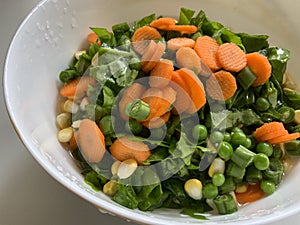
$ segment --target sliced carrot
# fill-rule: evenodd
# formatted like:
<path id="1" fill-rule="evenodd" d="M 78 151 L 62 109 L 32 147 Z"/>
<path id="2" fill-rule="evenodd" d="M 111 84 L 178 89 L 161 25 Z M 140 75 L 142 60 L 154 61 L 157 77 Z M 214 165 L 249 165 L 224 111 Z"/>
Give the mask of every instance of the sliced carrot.
<path id="1" fill-rule="evenodd" d="M 235 193 L 236 199 L 238 203 L 243 204 L 254 202 L 265 197 L 265 195 L 263 191 L 261 190 L 260 185 L 261 184 L 257 183 L 253 185 L 252 184 L 248 184 L 247 189 L 247 191 L 242 193 Z"/>
<path id="2" fill-rule="evenodd" d="M 199 56 L 208 67 L 213 71 L 215 71 L 221 69 L 221 66 L 218 61 L 217 58 L 216 54 L 219 47 L 219 45 L 217 41 L 211 37 L 209 36 L 202 36 L 197 38 L 195 44 L 194 49 Z"/>
<path id="3" fill-rule="evenodd" d="M 140 164 L 142 164 L 151 154 L 151 153 L 148 146 L 142 142 L 133 141 L 129 139 L 126 137 L 122 137 L 117 139 L 116 139 L 110 147 L 110 152 L 112 156 L 116 159 L 120 161 L 123 161 L 128 159 L 133 158 Z"/>
<path id="4" fill-rule="evenodd" d="M 270 77 L 272 68 L 267 58 L 263 55 L 257 52 L 253 52 L 253 53 L 246 54 L 247 64 L 250 69 L 257 77 L 257 78 L 252 85 L 254 87 L 262 85 L 266 83 L 266 82 Z"/>
<path id="5" fill-rule="evenodd" d="M 196 33 L 198 28 L 196 26 L 192 25 L 171 25 L 169 26 L 168 26 L 167 30 L 177 31 L 181 33 L 182 34 L 192 34 Z"/>
<path id="6" fill-rule="evenodd" d="M 159 117 L 154 118 L 150 120 L 142 122 L 142 125 L 150 129 L 160 128 L 161 127 L 169 120 L 171 114 L 172 113 L 168 112 Z"/>
<path id="7" fill-rule="evenodd" d="M 101 42 L 98 37 L 96 33 L 92 32 L 88 34 L 87 39 L 90 44 L 96 44 L 97 42 L 98 46 L 101 46 Z"/>
<path id="8" fill-rule="evenodd" d="M 220 70 L 209 77 L 206 82 L 206 91 L 207 93 L 212 99 L 221 101 L 225 101 L 232 97 L 235 93 L 237 89 L 237 86 L 235 77 L 229 72 L 222 70 Z"/>
<path id="9" fill-rule="evenodd" d="M 97 163 L 101 161 L 105 153 L 105 138 L 97 124 L 93 121 L 89 119 L 83 119 L 80 123 L 79 129 L 78 132 L 78 142 L 81 152 L 88 162 L 95 163 Z"/>
<path id="10" fill-rule="evenodd" d="M 166 47 L 164 46 L 166 45 L 161 42 L 156 43 L 153 41 L 150 42 L 154 42 L 155 46 L 156 47 L 152 47 L 152 44 L 149 44 L 149 45 L 145 53 L 142 57 L 141 61 L 142 63 L 142 69 L 144 72 L 148 72 L 154 68 L 159 61 L 160 59 L 163 55 Z"/>
<path id="11" fill-rule="evenodd" d="M 255 130 L 253 134 L 256 139 L 258 139 L 262 137 L 264 135 L 269 133 L 278 132 L 285 132 L 285 128 L 282 122 L 269 122 L 264 124 Z"/>
<path id="12" fill-rule="evenodd" d="M 186 47 L 181 47 L 176 53 L 176 61 L 179 67 L 182 68 L 186 68 L 190 69 L 194 71 L 198 74 L 201 70 L 201 60 L 197 54 L 192 48 Z"/>
<path id="13" fill-rule="evenodd" d="M 273 144 L 278 144 L 286 142 L 293 140 L 294 140 L 300 137 L 300 133 L 299 132 L 288 134 L 274 138 L 267 140 L 268 143 Z"/>
<path id="14" fill-rule="evenodd" d="M 271 139 L 275 138 L 285 135 L 289 134 L 288 133 L 288 131 L 286 130 L 274 130 L 274 131 L 267 133 L 266 133 L 263 135 L 257 138 L 256 140 L 260 142 L 265 142 Z"/>
<path id="15" fill-rule="evenodd" d="M 225 43 L 221 45 L 220 45 L 216 53 L 217 59 L 220 65 L 226 70 L 232 72 L 238 72 L 245 68 L 247 64 L 246 54 L 234 43 Z"/>
<path id="16" fill-rule="evenodd" d="M 180 114 L 184 112 L 193 104 L 191 99 L 187 90 L 189 89 L 189 88 L 178 72 L 179 71 L 173 71 L 171 80 L 173 80 L 168 84 L 177 92 L 176 97 L 176 99 L 173 105 L 174 105 L 174 109 L 173 107 L 172 112 L 174 114 Z"/>
<path id="17" fill-rule="evenodd" d="M 168 49 L 175 51 L 182 47 L 187 47 L 194 48 L 195 42 L 193 39 L 185 37 L 176 37 L 178 38 L 173 38 L 167 41 L 167 45 Z"/>
<path id="18" fill-rule="evenodd" d="M 168 17 L 164 17 L 157 19 L 151 22 L 150 25 L 150 26 L 155 28 L 158 29 L 164 30 L 168 29 L 169 26 L 174 26 L 176 23 L 176 19 Z"/>
<path id="19" fill-rule="evenodd" d="M 161 99 L 160 100 L 160 105 L 155 115 L 157 117 L 159 117 L 166 113 L 170 108 L 175 101 L 176 99 L 176 92 L 172 87 L 168 86 L 167 86 L 162 89 L 163 95 Z"/>
<path id="20" fill-rule="evenodd" d="M 79 134 L 78 130 L 77 132 L 76 130 L 73 134 L 73 135 L 69 143 L 69 151 L 73 152 L 78 146 Z"/>
<path id="21" fill-rule="evenodd" d="M 189 94 L 189 96 L 194 104 L 189 105 L 188 109 L 185 112 L 192 113 L 196 112 L 206 104 L 206 97 L 203 85 L 199 78 L 197 76 L 192 70 L 186 68 L 182 68 L 178 70 L 177 71 L 182 79 L 185 83 L 185 86 L 182 88 L 188 88 L 184 90 Z"/>
<path id="22" fill-rule="evenodd" d="M 79 77 L 72 80 L 65 85 L 60 89 L 60 92 L 61 96 L 68 97 L 72 97 L 84 94 L 88 89 L 88 85 L 94 86 L 96 84 L 96 80 L 92 77 L 88 76 L 83 76 L 85 77 Z"/>
<path id="23" fill-rule="evenodd" d="M 125 113 L 125 108 L 127 104 L 132 102 L 137 99 L 140 98 L 145 91 L 147 89 L 141 84 L 137 83 L 133 83 L 124 90 L 121 100 L 119 102 L 119 110 L 121 118 L 125 119 L 123 120 L 128 120 L 128 116 Z"/>
<path id="24" fill-rule="evenodd" d="M 149 43 L 149 39 L 150 40 L 160 39 L 161 37 L 160 33 L 154 28 L 149 26 L 144 26 L 139 28 L 134 32 L 134 33 L 131 39 L 132 39 L 132 42 L 134 50 L 141 55 L 143 55 Z"/>
<path id="25" fill-rule="evenodd" d="M 167 59 L 164 59 L 156 64 L 154 68 L 151 71 L 149 79 L 149 83 L 150 87 L 153 87 L 162 88 L 168 85 L 169 81 L 170 81 L 172 76 L 172 72 L 174 71 L 173 62 Z"/>

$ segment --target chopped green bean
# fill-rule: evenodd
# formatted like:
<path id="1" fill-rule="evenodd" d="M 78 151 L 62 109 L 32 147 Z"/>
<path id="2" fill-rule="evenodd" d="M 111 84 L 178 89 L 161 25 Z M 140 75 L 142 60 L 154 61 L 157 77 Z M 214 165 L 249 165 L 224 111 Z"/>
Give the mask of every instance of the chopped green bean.
<path id="1" fill-rule="evenodd" d="M 226 173 L 227 175 L 235 178 L 242 179 L 244 177 L 245 173 L 246 172 L 245 167 L 242 167 L 235 163 L 231 161 L 229 161 L 229 163 L 227 165 Z"/>
<path id="2" fill-rule="evenodd" d="M 254 160 L 255 153 L 251 151 L 244 147 L 245 146 L 240 145 L 233 153 L 231 160 L 241 167 L 244 168 L 246 168 L 251 162 L 252 164 L 253 158 Z"/>
<path id="3" fill-rule="evenodd" d="M 298 140 L 294 140 L 284 143 L 284 148 L 288 154 L 293 155 L 299 156 L 300 154 L 300 141 Z"/>
<path id="4" fill-rule="evenodd" d="M 245 90 L 249 89 L 254 82 L 257 78 L 255 74 L 252 72 L 248 66 L 246 66 L 242 71 L 238 73 L 237 78 L 237 80 L 244 90 Z"/>
<path id="5" fill-rule="evenodd" d="M 256 168 L 256 167 L 252 165 L 252 166 L 247 167 L 246 172 L 246 181 L 253 183 L 256 183 L 262 180 L 263 176 L 262 177 L 262 172 Z"/>
<path id="6" fill-rule="evenodd" d="M 284 168 L 282 163 L 279 159 L 273 158 L 271 158 L 269 167 L 265 170 L 263 172 L 264 175 L 267 179 L 272 181 L 277 185 L 281 182 L 283 174 Z"/>
<path id="7" fill-rule="evenodd" d="M 214 202 L 218 210 L 219 214 L 223 215 L 226 214 L 230 214 L 236 212 L 238 209 L 234 199 L 232 195 L 228 194 L 224 194 L 224 195 L 217 196 L 214 200 Z"/>
<path id="8" fill-rule="evenodd" d="M 130 117 L 134 119 L 139 120 L 141 121 L 146 119 L 149 115 L 150 113 L 150 109 L 149 105 L 140 99 L 138 99 L 133 102 L 134 103 L 128 103 L 125 108 L 125 113 Z"/>
<path id="9" fill-rule="evenodd" d="M 284 106 L 280 108 L 279 107 L 278 112 L 279 112 L 281 116 L 280 115 L 280 120 L 284 123 L 289 123 L 293 121 L 295 116 L 295 110 L 293 108 L 285 106 Z"/>

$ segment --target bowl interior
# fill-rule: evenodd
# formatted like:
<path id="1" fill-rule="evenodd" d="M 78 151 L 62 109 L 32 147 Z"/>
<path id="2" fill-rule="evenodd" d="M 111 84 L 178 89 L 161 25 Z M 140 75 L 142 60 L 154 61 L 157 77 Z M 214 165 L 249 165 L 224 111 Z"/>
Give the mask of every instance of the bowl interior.
<path id="1" fill-rule="evenodd" d="M 4 78 L 4 89 L 7 107 L 12 121 L 21 139 L 34 157 L 50 175 L 66 187 L 97 207 L 125 218 L 143 223 L 161 224 L 166 223 L 172 218 L 173 224 L 194 223 L 212 224 L 220 221 L 232 224 L 241 223 L 247 219 L 247 224 L 269 222 L 296 212 L 300 210 L 300 190 L 297 183 L 297 175 L 300 170 L 300 166 L 296 165 L 286 177 L 284 182 L 274 194 L 258 202 L 244 207 L 235 214 L 223 216 L 212 216 L 209 221 L 201 221 L 181 216 L 176 211 L 168 210 L 158 210 L 154 212 L 143 212 L 135 210 L 129 210 L 113 202 L 102 193 L 96 193 L 84 182 L 79 170 L 69 155 L 58 142 L 56 137 L 57 129 L 55 122 L 56 112 L 58 102 L 59 72 L 68 66 L 74 52 L 84 47 L 83 42 L 90 27 L 104 27 L 108 28 L 117 23 L 125 21 L 130 22 L 141 18 L 154 12 L 158 15 L 171 16 L 177 16 L 181 7 L 191 8 L 197 11 L 203 9 L 209 18 L 221 22 L 235 31 L 245 32 L 252 34 L 266 34 L 270 36 L 270 43 L 291 50 L 291 59 L 288 68 L 295 81 L 300 83 L 300 79 L 296 77 L 297 67 L 297 60 L 300 56 L 300 29 L 298 29 L 298 9 L 300 9 L 300 3 L 290 0 L 283 1 L 275 0 L 271 4 L 262 0 L 243 1 L 227 0 L 228 1 L 214 0 L 206 1 L 202 0 L 194 1 L 167 0 L 163 1 L 155 0 L 150 1 L 122 0 L 105 1 L 101 0 L 68 0 L 64 1 L 48 0 L 40 3 L 27 17 L 18 30 L 12 42 L 7 55 Z"/>

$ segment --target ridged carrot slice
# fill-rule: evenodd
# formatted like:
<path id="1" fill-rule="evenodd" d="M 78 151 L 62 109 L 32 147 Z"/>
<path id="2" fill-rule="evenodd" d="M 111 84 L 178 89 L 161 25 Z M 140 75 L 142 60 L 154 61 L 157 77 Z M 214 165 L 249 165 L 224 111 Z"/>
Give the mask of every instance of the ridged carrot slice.
<path id="1" fill-rule="evenodd" d="M 144 26 L 139 28 L 134 32 L 134 33 L 131 39 L 132 39 L 132 42 L 134 50 L 141 55 L 143 55 L 149 43 L 149 39 L 150 40 L 160 39 L 161 37 L 160 33 L 154 28 L 149 26 Z"/>
<path id="2" fill-rule="evenodd" d="M 80 149 L 83 155 L 87 161 L 93 163 L 97 163 L 101 161 L 105 153 L 105 141 L 104 136 L 101 131 L 97 124 L 93 121 L 88 119 L 84 119 L 80 122 L 80 126 L 78 132 L 78 140 Z"/>
<path id="3" fill-rule="evenodd" d="M 274 131 L 267 133 L 266 133 L 263 135 L 259 137 L 257 137 L 257 141 L 261 142 L 265 142 L 271 139 L 275 138 L 285 135 L 289 134 L 288 133 L 288 131 L 286 130 L 274 130 Z"/>
<path id="4" fill-rule="evenodd" d="M 96 84 L 96 80 L 92 77 L 88 76 L 83 76 L 85 77 L 79 77 L 72 80 L 65 85 L 60 89 L 60 95 L 66 97 L 73 97 L 76 95 L 81 95 L 88 90 L 88 85 L 94 86 Z"/>
<path id="5" fill-rule="evenodd" d="M 238 72 L 245 68 L 247 64 L 246 54 L 234 43 L 225 43 L 221 45 L 220 45 L 216 53 L 217 59 L 220 65 L 226 70 L 232 72 Z"/>
<path id="6" fill-rule="evenodd" d="M 247 64 L 251 71 L 255 74 L 257 78 L 252 85 L 253 87 L 260 86 L 266 83 L 266 81 L 270 78 L 272 69 L 271 65 L 268 60 L 265 56 L 257 52 L 253 52 L 253 53 L 246 54 Z"/>
<path id="7" fill-rule="evenodd" d="M 182 34 L 192 34 L 196 33 L 198 28 L 196 26 L 192 25 L 170 25 L 172 26 L 168 26 L 168 30 L 177 31 L 181 33 Z"/>
<path id="8" fill-rule="evenodd" d="M 96 33 L 92 32 L 88 34 L 87 39 L 90 44 L 96 44 L 97 42 L 98 46 L 101 46 L 101 42 L 98 37 Z"/>
<path id="9" fill-rule="evenodd" d="M 151 119 L 151 120 L 146 121 L 142 122 L 142 125 L 150 129 L 160 128 L 161 127 L 169 120 L 171 114 L 172 113 L 168 112 L 163 115 L 159 117 Z"/>
<path id="10" fill-rule="evenodd" d="M 297 139 L 300 137 L 300 133 L 298 132 L 296 133 L 287 134 L 279 137 L 278 137 L 267 140 L 268 143 L 273 144 L 278 144 L 286 142 Z"/>
<path id="11" fill-rule="evenodd" d="M 266 123 L 261 126 L 255 130 L 253 134 L 256 139 L 258 139 L 262 137 L 263 135 L 274 132 L 284 132 L 285 130 L 285 128 L 282 122 L 277 122 L 276 121 L 272 122 Z"/>
<path id="12" fill-rule="evenodd" d="M 182 47 L 187 47 L 194 48 L 195 42 L 193 39 L 185 37 L 176 37 L 178 38 L 173 38 L 167 41 L 167 45 L 168 49 L 175 51 Z"/>
<path id="13" fill-rule="evenodd" d="M 150 26 L 155 28 L 158 29 L 164 30 L 168 29 L 168 27 L 176 24 L 176 19 L 169 17 L 163 17 L 152 21 L 150 24 Z"/>
<path id="14" fill-rule="evenodd" d="M 197 54 L 194 49 L 187 47 L 182 47 L 176 51 L 176 61 L 179 67 L 182 68 L 187 68 L 194 71 L 198 74 L 201 70 L 201 60 Z"/>
<path id="15" fill-rule="evenodd" d="M 161 42 L 156 43 L 153 41 L 150 42 L 154 42 L 155 46 L 154 47 L 152 43 L 150 44 L 149 45 L 144 55 L 143 55 L 141 60 L 142 64 L 142 69 L 144 72 L 148 72 L 152 70 L 156 65 L 159 61 L 162 56 L 163 56 L 165 49 L 165 45 Z"/>
<path id="16" fill-rule="evenodd" d="M 151 71 L 149 79 L 149 83 L 150 87 L 153 87 L 162 88 L 166 86 L 167 86 L 171 79 L 174 68 L 172 61 L 168 60 L 169 59 L 164 59 L 156 64 L 154 68 Z"/>
<path id="17" fill-rule="evenodd" d="M 122 138 L 117 138 L 110 147 L 110 152 L 113 157 L 121 162 L 126 160 L 129 159 L 133 158 L 140 164 L 148 158 L 151 154 L 151 153 L 148 146 L 142 142 L 133 141 L 129 139 L 126 137 L 120 137 Z"/>
<path id="18" fill-rule="evenodd" d="M 206 91 L 207 93 L 212 99 L 221 101 L 225 101 L 232 97 L 236 91 L 237 90 L 237 86 L 235 77 L 229 72 L 222 70 L 220 70 L 209 77 L 206 82 Z"/>
<path id="19" fill-rule="evenodd" d="M 217 41 L 211 37 L 209 36 L 202 36 L 197 38 L 195 44 L 194 49 L 199 56 L 206 65 L 213 71 L 215 71 L 221 69 L 221 66 L 218 61 L 217 58 L 216 54 L 219 47 L 219 45 Z"/>

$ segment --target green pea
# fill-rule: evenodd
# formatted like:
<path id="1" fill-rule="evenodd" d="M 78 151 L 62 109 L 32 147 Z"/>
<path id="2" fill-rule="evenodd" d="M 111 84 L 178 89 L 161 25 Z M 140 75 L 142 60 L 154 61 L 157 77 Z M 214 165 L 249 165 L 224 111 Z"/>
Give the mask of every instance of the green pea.
<path id="1" fill-rule="evenodd" d="M 222 132 L 218 131 L 215 131 L 211 133 L 210 136 L 210 140 L 213 144 L 220 143 L 224 138 L 224 136 Z"/>
<path id="2" fill-rule="evenodd" d="M 257 110 L 262 112 L 268 110 L 270 106 L 270 105 L 269 101 L 266 98 L 261 97 L 257 98 L 257 99 L 255 103 L 255 107 L 256 105 Z"/>
<path id="3" fill-rule="evenodd" d="M 262 191 L 268 195 L 269 195 L 275 192 L 276 187 L 274 182 L 268 180 L 264 180 L 260 183 L 260 187 Z"/>
<path id="4" fill-rule="evenodd" d="M 268 168 L 270 164 L 270 162 L 268 156 L 262 153 L 257 153 L 259 154 L 256 154 L 253 160 L 254 166 L 259 170 L 264 170 Z"/>
<path id="5" fill-rule="evenodd" d="M 224 139 L 223 140 L 227 142 L 230 142 L 231 141 L 231 137 L 230 133 L 226 132 L 224 132 L 223 136 L 224 134 Z"/>
<path id="6" fill-rule="evenodd" d="M 247 138 L 245 134 L 242 132 L 233 132 L 231 136 L 231 144 L 235 146 L 243 145 L 245 142 Z"/>
<path id="7" fill-rule="evenodd" d="M 256 145 L 256 149 L 257 153 L 262 153 L 268 156 L 269 158 L 273 153 L 273 149 L 272 145 L 266 142 L 261 142 Z"/>
<path id="8" fill-rule="evenodd" d="M 218 190 L 217 186 L 216 186 L 213 184 L 212 183 L 208 183 L 208 184 L 204 186 L 202 192 L 204 197 L 208 199 L 214 199 L 218 194 Z"/>
<path id="9" fill-rule="evenodd" d="M 244 144 L 243 142 L 243 146 L 249 149 L 251 148 L 252 144 L 252 142 L 250 138 L 246 138 Z"/>
<path id="10" fill-rule="evenodd" d="M 208 134 L 207 129 L 204 125 L 198 124 L 194 126 L 192 132 L 193 138 L 196 140 L 204 140 L 206 139 Z"/>
<path id="11" fill-rule="evenodd" d="M 222 158 L 226 160 L 231 158 L 231 157 L 233 153 L 233 148 L 230 143 L 223 141 L 219 144 L 218 149 L 218 155 Z"/>
<path id="12" fill-rule="evenodd" d="M 223 185 L 225 181 L 225 177 L 224 174 L 220 173 L 215 173 L 212 178 L 212 183 L 216 186 L 218 187 Z"/>

